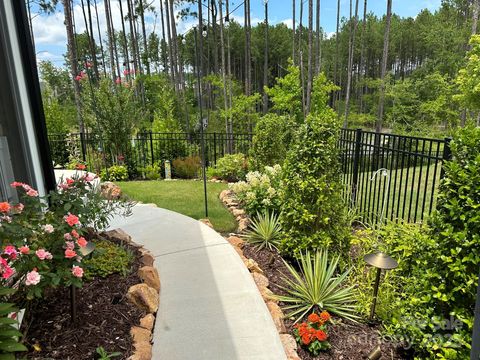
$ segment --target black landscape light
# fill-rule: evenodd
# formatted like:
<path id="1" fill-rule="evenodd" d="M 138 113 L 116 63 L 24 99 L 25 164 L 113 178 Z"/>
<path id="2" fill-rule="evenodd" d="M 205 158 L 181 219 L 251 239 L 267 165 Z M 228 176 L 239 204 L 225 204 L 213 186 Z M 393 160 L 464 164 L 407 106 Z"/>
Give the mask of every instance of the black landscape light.
<path id="1" fill-rule="evenodd" d="M 76 323 L 77 315 L 77 310 L 76 293 L 76 289 L 74 285 L 71 285 L 70 287 L 71 319 L 72 323 Z M 80 247 L 79 249 L 79 253 L 84 257 L 88 255 L 94 251 L 95 247 L 96 246 L 92 243 L 94 242 L 89 241 L 85 247 Z"/>

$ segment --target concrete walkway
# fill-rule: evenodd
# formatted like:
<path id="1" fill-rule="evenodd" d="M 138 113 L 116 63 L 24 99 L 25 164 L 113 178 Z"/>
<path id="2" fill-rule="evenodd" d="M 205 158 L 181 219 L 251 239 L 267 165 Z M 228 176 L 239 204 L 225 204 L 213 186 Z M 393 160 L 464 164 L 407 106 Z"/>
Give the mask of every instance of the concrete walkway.
<path id="1" fill-rule="evenodd" d="M 174 212 L 148 205 L 139 204 L 134 207 L 132 216 L 128 218 L 115 218 L 111 224 L 111 228 L 120 228 L 132 236 L 134 241 L 143 245 L 153 253 L 156 258 L 155 265 L 160 273 L 161 283 L 160 306 L 158 312 L 154 335 L 153 360 L 225 360 L 248 359 L 282 360 L 286 358 L 279 336 L 266 306 L 249 272 L 236 252 L 224 238 L 207 226 L 193 219 Z"/>

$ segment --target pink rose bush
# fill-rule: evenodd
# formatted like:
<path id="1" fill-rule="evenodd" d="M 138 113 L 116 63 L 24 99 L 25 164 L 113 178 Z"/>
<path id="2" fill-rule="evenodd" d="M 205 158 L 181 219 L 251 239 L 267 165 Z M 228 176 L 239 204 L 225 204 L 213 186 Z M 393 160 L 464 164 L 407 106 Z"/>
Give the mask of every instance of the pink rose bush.
<path id="1" fill-rule="evenodd" d="M 23 301 L 42 296 L 45 288 L 61 286 L 81 286 L 84 272 L 80 249 L 86 247 L 95 230 L 106 228 L 111 217 L 115 212 L 128 215 L 133 204 L 122 201 L 108 201 L 102 198 L 90 182 L 96 177 L 80 172 L 76 175 L 59 184 L 58 190 L 50 193 L 47 197 L 40 197 L 38 191 L 27 184 L 15 181 L 10 185 L 17 190 L 20 201 L 16 203 L 0 202 L 0 285 L 15 288 Z"/>

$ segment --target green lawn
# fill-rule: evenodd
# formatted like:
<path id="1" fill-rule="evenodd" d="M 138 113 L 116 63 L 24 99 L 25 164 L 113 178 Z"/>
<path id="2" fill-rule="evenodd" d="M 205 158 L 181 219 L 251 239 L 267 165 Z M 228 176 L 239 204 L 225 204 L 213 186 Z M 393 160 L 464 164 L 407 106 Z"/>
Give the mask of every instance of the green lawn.
<path id="1" fill-rule="evenodd" d="M 205 218 L 203 183 L 202 181 L 185 180 L 173 180 L 171 181 L 140 181 L 118 182 L 118 184 L 126 195 L 130 197 L 131 199 L 145 203 L 155 203 L 157 206 L 177 212 L 196 219 L 200 219 Z M 224 206 L 219 199 L 219 194 L 222 190 L 227 189 L 227 185 L 222 183 L 207 183 L 208 204 L 209 218 L 215 229 L 219 232 L 225 233 L 234 231 L 236 227 L 236 222 L 234 218 Z"/>

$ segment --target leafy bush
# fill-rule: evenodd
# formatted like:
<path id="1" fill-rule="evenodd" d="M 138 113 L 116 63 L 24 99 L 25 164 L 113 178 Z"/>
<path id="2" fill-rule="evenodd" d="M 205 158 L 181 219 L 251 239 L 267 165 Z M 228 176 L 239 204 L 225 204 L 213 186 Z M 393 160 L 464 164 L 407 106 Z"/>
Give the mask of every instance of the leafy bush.
<path id="1" fill-rule="evenodd" d="M 247 173 L 246 177 L 246 181 L 241 181 L 230 185 L 230 187 L 236 194 L 248 214 L 252 215 L 266 211 L 280 213 L 281 204 L 282 206 L 280 195 L 282 170 L 279 164 L 272 167 L 268 166 L 264 167 L 264 174 L 257 171 Z"/>
<path id="2" fill-rule="evenodd" d="M 103 181 L 124 181 L 128 180 L 129 174 L 128 176 L 128 171 L 126 167 L 121 165 L 113 165 L 107 169 L 103 169 L 100 176 Z"/>
<path id="3" fill-rule="evenodd" d="M 126 249 L 118 245 L 106 240 L 95 241 L 95 251 L 91 257 L 82 261 L 85 271 L 84 275 L 86 279 L 91 279 L 97 277 L 105 277 L 112 274 L 117 273 L 124 275 L 128 274 L 132 262 L 134 257 L 132 253 Z"/>
<path id="4" fill-rule="evenodd" d="M 208 173 L 210 177 L 216 177 L 227 181 L 232 182 L 238 181 L 245 178 L 248 167 L 247 161 L 244 155 L 240 153 L 236 154 L 226 155 L 218 160 L 216 166 L 212 168 L 210 168 Z"/>
<path id="5" fill-rule="evenodd" d="M 335 274 L 339 260 L 339 256 L 329 262 L 328 250 L 322 250 L 316 252 L 313 256 L 308 252 L 299 254 L 299 271 L 293 266 L 285 261 L 285 263 L 293 280 L 285 276 L 283 280 L 285 285 L 281 287 L 289 294 L 282 296 L 277 295 L 278 300 L 291 305 L 287 305 L 285 309 L 290 311 L 287 316 L 296 317 L 296 323 L 310 311 L 325 310 L 342 317 L 352 320 L 359 318 L 355 315 L 354 295 L 353 286 L 344 286 L 349 270 L 336 277 Z"/>
<path id="6" fill-rule="evenodd" d="M 188 157 L 175 159 L 172 164 L 173 166 L 173 172 L 176 177 L 187 179 L 192 179 L 197 177 L 201 166 L 201 160 L 199 156 L 190 156 Z"/>
<path id="7" fill-rule="evenodd" d="M 257 214 L 257 217 L 253 219 L 251 226 L 250 224 L 251 229 L 247 233 L 245 237 L 249 243 L 253 245 L 259 250 L 264 248 L 268 248 L 269 250 L 278 249 L 281 227 L 278 216 L 272 212 L 271 214 L 267 211 L 262 214 Z"/>
<path id="8" fill-rule="evenodd" d="M 274 114 L 268 114 L 259 119 L 255 127 L 250 156 L 254 168 L 261 171 L 266 166 L 272 166 L 276 164 L 281 164 L 284 162 L 288 148 L 293 138 L 295 123 L 289 116 L 281 116 Z"/>
<path id="9" fill-rule="evenodd" d="M 162 170 L 160 162 L 157 162 L 152 165 L 148 165 L 143 169 L 141 169 L 144 174 L 146 179 L 151 180 L 158 180 L 161 178 L 161 174 Z"/>
<path id="10" fill-rule="evenodd" d="M 7 360 L 15 360 L 16 358 L 14 354 L 16 352 L 21 352 L 29 350 L 25 346 L 17 340 L 23 335 L 18 330 L 18 321 L 10 317 L 9 314 L 18 312 L 18 310 L 13 303 L 0 302 L 0 358 Z M 5 296 L 13 294 L 16 290 L 2 286 L 0 289 L 0 296 Z"/>
<path id="11" fill-rule="evenodd" d="M 317 115 L 310 115 L 300 129 L 296 140 L 288 154 L 283 169 L 281 200 L 282 208 L 282 225 L 286 232 L 281 247 L 281 251 L 289 254 L 301 251 L 332 247 L 335 252 L 347 253 L 349 246 L 348 242 L 349 232 L 345 216 L 345 206 L 342 196 L 342 186 L 338 150 L 339 125 L 336 114 L 329 108 Z"/>

